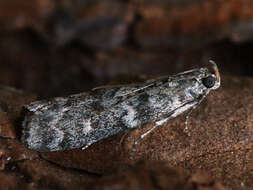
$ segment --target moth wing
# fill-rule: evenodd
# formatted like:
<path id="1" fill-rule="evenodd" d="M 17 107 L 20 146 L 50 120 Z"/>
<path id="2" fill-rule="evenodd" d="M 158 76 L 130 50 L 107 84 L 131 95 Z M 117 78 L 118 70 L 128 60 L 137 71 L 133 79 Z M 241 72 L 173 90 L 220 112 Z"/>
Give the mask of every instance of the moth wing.
<path id="1" fill-rule="evenodd" d="M 168 82 L 168 76 L 164 76 L 166 77 L 161 77 L 157 79 L 148 80 L 143 82 L 144 83 L 135 83 L 126 85 L 122 85 L 104 86 L 95 88 L 95 89 L 91 92 L 92 96 L 97 98 L 96 104 L 96 108 L 93 109 L 99 111 L 103 111 L 109 109 L 114 106 L 132 97 L 137 96 L 152 88 L 159 86 L 164 84 L 164 81 Z"/>
<path id="2" fill-rule="evenodd" d="M 125 85 L 115 85 L 103 86 L 97 87 L 93 89 L 94 91 L 97 90 L 101 89 L 108 90 L 113 89 L 117 90 L 116 96 L 114 97 L 133 96 L 141 93 L 145 90 L 149 90 L 147 89 L 150 88 L 161 86 L 165 84 L 170 81 L 184 79 L 188 78 L 192 78 L 191 74 L 195 72 L 199 72 L 199 70 L 197 69 L 193 69 L 183 72 L 182 72 L 172 76 L 162 76 L 158 78 L 147 80 L 145 82 L 141 83 L 137 83 Z"/>
<path id="3" fill-rule="evenodd" d="M 152 87 L 161 85 L 165 82 L 167 82 L 172 78 L 168 76 L 163 76 L 161 77 L 144 81 L 143 83 L 135 83 L 123 85 L 108 85 L 96 87 L 91 90 L 94 92 L 101 93 L 114 92 L 114 96 L 111 96 L 111 98 L 114 98 L 128 96 L 133 96 L 138 94 L 149 88 L 153 88 Z"/>
<path id="4" fill-rule="evenodd" d="M 82 139 L 82 135 L 86 133 L 91 129 L 90 127 L 91 117 L 97 115 L 98 113 L 95 108 L 92 104 L 92 97 L 87 93 L 82 93 L 63 98 L 55 98 L 48 100 L 36 101 L 24 106 L 27 112 L 24 119 L 22 126 L 23 126 L 23 131 L 21 139 L 23 143 L 25 143 L 27 147 L 43 152 L 46 151 L 52 151 L 68 149 L 81 147 L 86 144 Z"/>
<path id="5" fill-rule="evenodd" d="M 121 96 L 125 96 L 133 94 L 145 89 L 153 85 L 149 83 L 133 83 L 135 84 L 119 85 L 113 85 L 101 86 L 93 88 L 92 91 L 96 91 L 103 90 L 101 91 L 113 90 L 117 91 L 116 97 L 117 95 L 117 97 Z"/>

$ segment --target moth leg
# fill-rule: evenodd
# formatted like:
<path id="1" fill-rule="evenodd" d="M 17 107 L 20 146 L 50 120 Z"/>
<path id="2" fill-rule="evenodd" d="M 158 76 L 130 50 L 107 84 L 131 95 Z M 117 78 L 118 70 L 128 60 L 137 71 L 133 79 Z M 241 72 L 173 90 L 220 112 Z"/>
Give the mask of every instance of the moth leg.
<path id="1" fill-rule="evenodd" d="M 83 150 L 87 149 L 92 143 L 88 143 L 88 144 L 81 148 Z"/>
<path id="2" fill-rule="evenodd" d="M 184 132 L 187 133 L 188 133 L 188 129 L 189 131 L 188 126 L 188 121 L 190 116 L 192 112 L 197 106 L 199 104 L 196 105 L 190 109 L 191 110 L 187 113 L 185 121 L 185 125 Z"/>
<path id="3" fill-rule="evenodd" d="M 166 119 L 163 119 L 154 123 L 156 124 L 151 128 L 149 129 L 137 138 L 137 139 L 134 143 L 132 148 L 135 152 L 136 148 L 136 145 L 146 136 L 156 128 L 159 126 L 160 126 L 166 122 L 167 122 L 169 118 L 164 118 Z"/>
<path id="4" fill-rule="evenodd" d="M 189 112 L 188 112 L 186 116 L 185 125 L 184 132 L 188 134 L 189 132 L 188 126 L 188 122 L 190 115 L 195 108 L 199 106 L 202 101 L 203 101 L 206 96 L 207 95 L 203 95 L 199 100 L 199 102 L 191 108 Z"/>

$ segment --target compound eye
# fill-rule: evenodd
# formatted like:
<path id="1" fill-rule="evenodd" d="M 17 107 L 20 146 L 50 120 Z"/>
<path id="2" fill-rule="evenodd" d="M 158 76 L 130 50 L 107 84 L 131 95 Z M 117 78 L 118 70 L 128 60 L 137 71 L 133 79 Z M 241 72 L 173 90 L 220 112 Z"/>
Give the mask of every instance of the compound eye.
<path id="1" fill-rule="evenodd" d="M 202 79 L 202 83 L 203 83 L 205 87 L 210 88 L 211 88 L 215 85 L 216 79 L 216 78 L 212 76 L 208 76 L 208 77 Z"/>

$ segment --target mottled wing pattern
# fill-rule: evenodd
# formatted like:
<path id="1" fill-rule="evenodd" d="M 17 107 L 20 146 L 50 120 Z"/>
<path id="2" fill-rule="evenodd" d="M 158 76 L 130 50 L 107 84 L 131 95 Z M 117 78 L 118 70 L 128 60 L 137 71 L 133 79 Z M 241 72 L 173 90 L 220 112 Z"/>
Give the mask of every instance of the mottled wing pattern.
<path id="1" fill-rule="evenodd" d="M 30 148 L 40 151 L 52 151 L 83 147 L 107 137 L 120 132 L 129 128 L 134 128 L 146 122 L 155 121 L 167 115 L 174 115 L 173 110 L 180 107 L 188 102 L 192 101 L 195 97 L 193 96 L 185 97 L 184 91 L 187 85 L 192 87 L 196 81 L 192 72 L 198 72 L 194 70 L 193 71 L 176 75 L 172 77 L 163 77 L 138 84 L 126 85 L 111 87 L 104 87 L 96 89 L 88 93 L 82 93 L 65 97 L 54 98 L 50 100 L 37 101 L 25 106 L 29 113 L 25 118 L 23 124 L 23 132 L 22 141 Z M 182 112 L 192 105 L 183 106 Z M 179 99 L 184 97 L 184 101 Z"/>
<path id="2" fill-rule="evenodd" d="M 82 93 L 66 97 L 62 97 L 39 101 L 32 102 L 31 104 L 24 106 L 28 113 L 27 114 L 23 122 L 23 130 L 22 141 L 30 148 L 40 151 L 47 151 L 60 150 L 68 148 L 75 148 L 84 146 L 89 143 L 97 141 L 98 131 L 92 130 L 95 126 L 100 114 L 128 98 L 136 92 L 139 88 L 143 88 L 141 84 L 136 85 L 115 87 L 112 88 L 100 89 L 86 93 Z M 91 138 L 85 138 L 85 136 L 93 136 L 95 132 L 97 134 Z"/>

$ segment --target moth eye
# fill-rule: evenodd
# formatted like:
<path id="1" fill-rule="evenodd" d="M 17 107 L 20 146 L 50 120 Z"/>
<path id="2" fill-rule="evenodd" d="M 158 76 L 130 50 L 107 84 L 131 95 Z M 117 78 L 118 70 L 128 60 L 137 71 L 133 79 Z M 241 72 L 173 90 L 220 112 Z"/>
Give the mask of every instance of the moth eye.
<path id="1" fill-rule="evenodd" d="M 202 79 L 202 82 L 204 85 L 205 86 L 208 88 L 212 88 L 215 84 L 216 80 L 216 78 L 212 76 L 208 76 L 208 77 Z"/>

